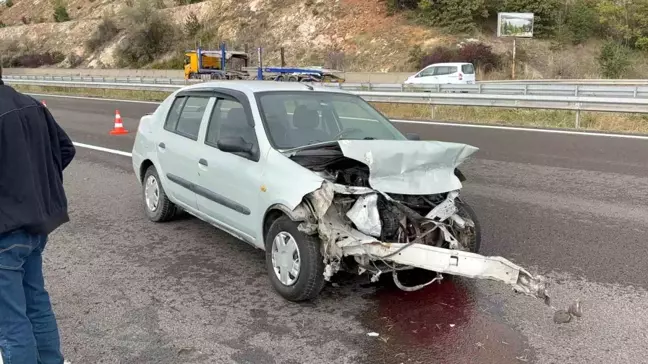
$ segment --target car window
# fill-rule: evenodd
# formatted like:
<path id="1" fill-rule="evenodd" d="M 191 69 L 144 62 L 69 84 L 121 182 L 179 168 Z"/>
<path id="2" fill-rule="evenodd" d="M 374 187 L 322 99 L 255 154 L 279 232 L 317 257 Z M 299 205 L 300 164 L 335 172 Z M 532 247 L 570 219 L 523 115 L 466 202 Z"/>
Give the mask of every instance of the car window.
<path id="1" fill-rule="evenodd" d="M 435 71 L 436 67 L 430 67 L 430 68 L 423 70 L 419 75 L 419 77 L 424 77 L 433 76 Z"/>
<path id="2" fill-rule="evenodd" d="M 209 122 L 205 139 L 205 144 L 216 147 L 219 140 L 225 138 L 238 137 L 242 137 L 246 142 L 253 143 L 257 142 L 254 129 L 249 122 L 242 104 L 236 100 L 230 99 L 219 99 L 213 109 Z"/>
<path id="3" fill-rule="evenodd" d="M 435 75 L 446 75 L 451 74 L 456 72 L 457 70 L 455 66 L 445 66 L 441 67 L 437 67 L 437 71 L 436 71 Z"/>
<path id="4" fill-rule="evenodd" d="M 196 141 L 200 127 L 201 121 L 207 105 L 209 101 L 209 97 L 199 96 L 184 96 L 176 99 L 170 109 L 164 128 L 169 131 Z"/>
<path id="5" fill-rule="evenodd" d="M 312 92 L 292 91 L 290 92 L 271 92 L 259 94 L 259 103 L 268 136 L 275 147 L 279 149 L 289 149 L 320 142 L 325 142 L 343 139 L 363 139 L 402 140 L 406 139 L 384 116 L 371 107 L 368 103 L 358 96 L 339 93 L 325 92 Z"/>
<path id="6" fill-rule="evenodd" d="M 474 74 L 474 68 L 472 64 L 465 64 L 463 65 L 462 66 L 462 72 L 465 74 Z"/>

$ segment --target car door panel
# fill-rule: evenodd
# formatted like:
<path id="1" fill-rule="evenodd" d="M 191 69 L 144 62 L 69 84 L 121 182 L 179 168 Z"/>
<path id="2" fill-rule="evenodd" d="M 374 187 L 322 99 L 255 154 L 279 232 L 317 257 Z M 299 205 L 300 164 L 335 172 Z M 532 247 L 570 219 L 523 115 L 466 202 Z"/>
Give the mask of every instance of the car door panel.
<path id="1" fill-rule="evenodd" d="M 252 216 L 257 216 L 259 196 L 261 192 L 261 164 L 251 158 L 241 155 L 221 151 L 217 145 L 219 138 L 240 136 L 251 143 L 258 143 L 252 126 L 251 111 L 235 99 L 227 98 L 219 98 L 212 112 L 204 140 L 199 146 L 200 158 L 205 161 L 198 168 L 197 206 L 199 210 L 209 216 L 249 236 L 254 240 L 259 239 L 255 234 L 256 222 Z"/>
<path id="2" fill-rule="evenodd" d="M 210 98 L 189 96 L 177 98 L 171 108 L 157 144 L 158 159 L 160 166 L 160 171 L 168 182 L 164 186 L 166 191 L 185 208 L 197 209 L 197 198 L 194 188 L 198 176 L 196 164 L 197 152 L 196 148 L 200 127 Z"/>

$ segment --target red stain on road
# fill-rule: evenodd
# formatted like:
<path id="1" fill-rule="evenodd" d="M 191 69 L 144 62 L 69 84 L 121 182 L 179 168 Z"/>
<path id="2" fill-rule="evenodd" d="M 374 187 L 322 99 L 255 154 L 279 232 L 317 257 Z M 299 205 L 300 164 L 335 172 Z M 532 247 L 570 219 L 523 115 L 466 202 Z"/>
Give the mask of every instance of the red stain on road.
<path id="1" fill-rule="evenodd" d="M 373 298 L 378 305 L 365 316 L 367 327 L 381 335 L 377 338 L 371 338 L 372 345 L 367 351 L 370 363 L 451 363 L 455 364 L 482 363 L 522 363 L 526 360 L 531 361 L 531 351 L 526 346 L 523 337 L 486 310 L 488 303 L 482 304 L 476 301 L 471 288 L 459 280 L 453 279 L 434 284 L 416 292 L 406 292 L 393 288 L 379 288 Z"/>

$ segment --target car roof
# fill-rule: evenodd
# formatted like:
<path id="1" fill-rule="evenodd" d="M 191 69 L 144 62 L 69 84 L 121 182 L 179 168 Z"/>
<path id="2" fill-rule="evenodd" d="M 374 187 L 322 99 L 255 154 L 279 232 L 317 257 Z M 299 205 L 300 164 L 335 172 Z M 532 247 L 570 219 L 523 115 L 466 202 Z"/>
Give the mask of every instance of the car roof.
<path id="1" fill-rule="evenodd" d="M 295 82 L 261 81 L 255 80 L 224 80 L 220 81 L 213 81 L 203 82 L 185 87 L 181 90 L 185 91 L 194 90 L 217 89 L 221 88 L 243 92 L 247 92 L 256 93 L 272 91 L 315 91 L 338 93 L 344 93 L 348 94 L 348 92 L 336 88 L 320 86 L 316 84 L 307 84 L 313 88 L 313 90 L 309 89 L 306 84 Z"/>
<path id="2" fill-rule="evenodd" d="M 437 66 L 457 66 L 471 64 L 472 66 L 472 63 L 464 62 L 451 62 L 447 63 L 438 63 L 432 64 L 426 67 Z"/>

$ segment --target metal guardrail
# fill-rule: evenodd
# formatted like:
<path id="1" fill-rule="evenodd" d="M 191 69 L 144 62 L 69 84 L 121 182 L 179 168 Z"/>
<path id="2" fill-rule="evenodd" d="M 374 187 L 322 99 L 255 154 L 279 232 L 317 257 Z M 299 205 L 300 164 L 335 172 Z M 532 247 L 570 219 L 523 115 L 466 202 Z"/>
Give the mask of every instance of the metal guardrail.
<path id="1" fill-rule="evenodd" d="M 421 92 L 346 90 L 346 91 L 357 95 L 370 102 L 412 104 L 435 106 L 442 105 L 511 108 L 545 109 L 574 111 L 576 115 L 575 127 L 580 128 L 580 116 L 582 111 L 601 112 L 636 113 L 648 114 L 648 98 L 630 97 L 615 97 L 543 95 L 477 94 L 432 92 Z M 95 82 L 39 80 L 9 78 L 4 80 L 10 84 L 20 84 L 51 87 L 110 89 L 148 91 L 173 92 L 183 87 L 185 85 L 106 82 Z M 323 86 L 327 88 L 332 86 Z"/>
<path id="2" fill-rule="evenodd" d="M 511 95 L 565 96 L 606 97 L 618 98 L 622 97 L 635 98 L 648 98 L 648 85 L 643 86 L 635 85 L 616 85 L 574 84 L 560 83 L 554 84 L 534 83 L 530 80 L 529 83 L 508 83 L 482 82 L 470 85 L 451 84 L 423 85 L 352 83 L 320 83 L 324 87 L 332 87 L 350 91 L 406 92 L 466 93 L 475 94 Z M 205 82 L 201 80 L 194 80 L 159 78 L 131 77 L 91 77 L 69 76 L 5 76 L 4 80 L 17 81 L 23 80 L 38 81 L 57 81 L 80 82 L 107 83 L 146 84 L 163 85 L 186 85 Z"/>

